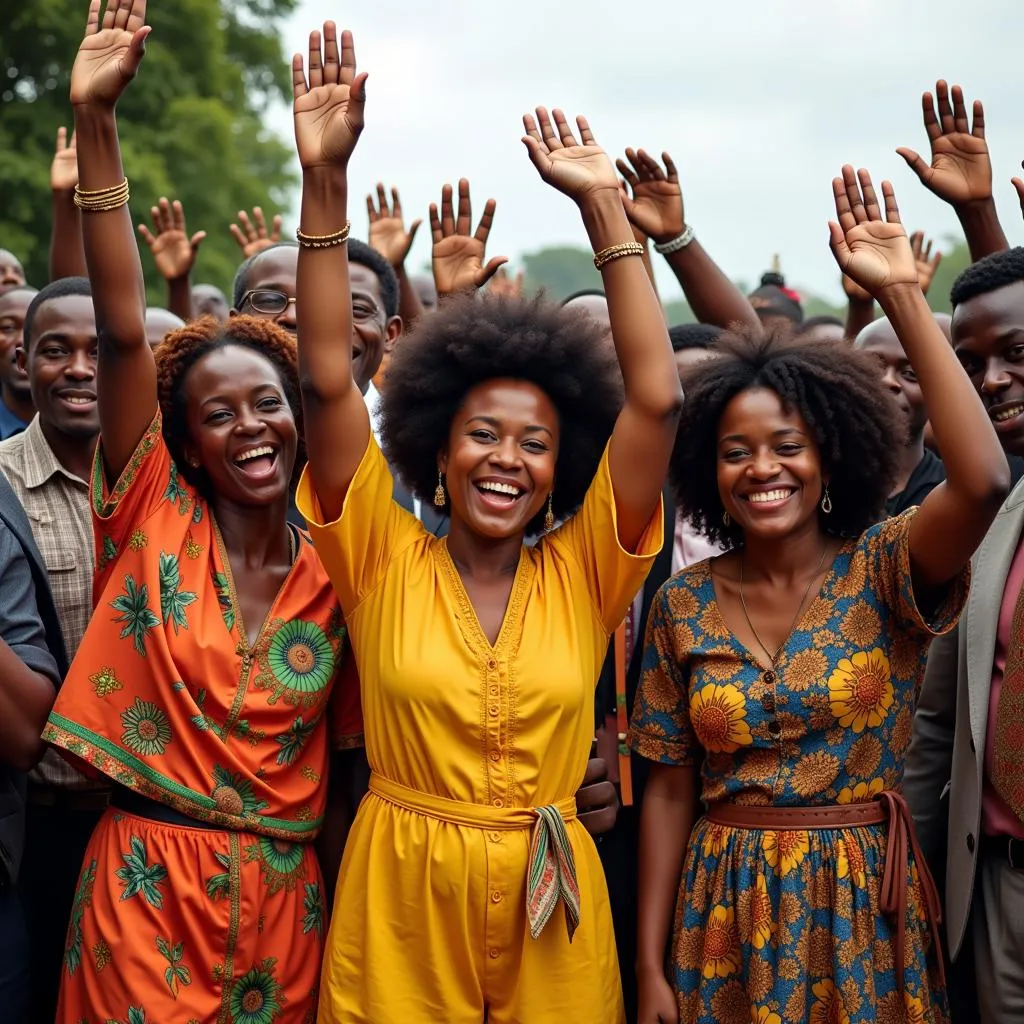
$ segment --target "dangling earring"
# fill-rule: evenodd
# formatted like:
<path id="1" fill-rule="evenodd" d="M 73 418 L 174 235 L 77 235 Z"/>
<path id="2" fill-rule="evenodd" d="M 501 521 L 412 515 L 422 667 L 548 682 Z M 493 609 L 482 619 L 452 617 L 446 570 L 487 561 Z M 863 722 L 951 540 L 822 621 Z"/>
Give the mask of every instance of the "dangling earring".
<path id="1" fill-rule="evenodd" d="M 827 485 L 824 485 L 824 494 L 820 504 L 821 510 L 825 515 L 831 513 L 833 506 L 830 497 Z"/>
<path id="2" fill-rule="evenodd" d="M 438 483 L 434 493 L 433 503 L 435 507 L 442 508 L 447 504 L 447 497 L 443 481 L 443 475 L 439 470 L 438 477 Z"/>
<path id="3" fill-rule="evenodd" d="M 549 532 L 554 528 L 555 522 L 552 505 L 553 496 L 553 492 L 549 492 L 547 507 L 543 522 L 545 531 Z"/>
<path id="4" fill-rule="evenodd" d="M 722 517 L 722 521 L 725 527 L 729 527 L 731 522 L 731 518 L 728 511 L 724 511 Z"/>

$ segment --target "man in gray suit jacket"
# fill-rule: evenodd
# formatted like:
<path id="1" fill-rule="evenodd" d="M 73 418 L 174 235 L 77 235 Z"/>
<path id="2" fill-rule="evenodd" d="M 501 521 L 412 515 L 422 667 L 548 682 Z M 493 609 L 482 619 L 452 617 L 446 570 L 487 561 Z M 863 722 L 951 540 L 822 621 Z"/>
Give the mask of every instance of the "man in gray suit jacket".
<path id="1" fill-rule="evenodd" d="M 945 859 L 945 921 L 950 956 L 954 960 L 973 943 L 978 1005 L 965 1008 L 960 1019 L 1011 1024 L 1024 1021 L 1024 815 L 1003 797 L 1024 782 L 1024 749 L 1019 763 L 1021 779 L 1008 779 L 1006 766 L 993 770 L 993 748 L 1005 749 L 1004 727 L 1017 719 L 1005 711 L 1024 690 L 1022 673 L 1003 671 L 1017 662 L 1024 636 L 1012 627 L 1024 595 L 1024 483 L 1019 483 L 1008 497 L 974 560 L 972 591 L 958 629 L 932 643 L 906 767 L 904 792 L 916 820 L 923 851 L 935 870 Z M 1024 248 L 992 255 L 968 268 L 954 284 L 952 342 L 988 409 L 1006 453 L 1024 456 Z"/>

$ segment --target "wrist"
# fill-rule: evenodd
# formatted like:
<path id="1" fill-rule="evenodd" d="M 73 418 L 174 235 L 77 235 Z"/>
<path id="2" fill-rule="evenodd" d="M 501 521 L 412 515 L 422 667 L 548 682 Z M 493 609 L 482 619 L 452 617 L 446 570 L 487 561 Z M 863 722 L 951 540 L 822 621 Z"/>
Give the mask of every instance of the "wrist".
<path id="1" fill-rule="evenodd" d="M 889 285 L 879 290 L 875 297 L 887 316 L 896 316 L 905 311 L 920 306 L 927 308 L 927 302 L 919 284 L 915 282 Z"/>
<path id="2" fill-rule="evenodd" d="M 687 223 L 683 219 L 676 229 L 650 236 L 655 245 L 664 245 L 673 241 L 686 233 L 688 229 Z"/>
<path id="3" fill-rule="evenodd" d="M 635 241 L 632 228 L 626 216 L 619 192 L 610 190 L 601 190 L 602 193 L 589 193 L 579 205 L 584 225 L 595 253 L 616 243 L 627 241 Z"/>
<path id="4" fill-rule="evenodd" d="M 978 198 L 961 203 L 953 204 L 954 210 L 960 219 L 991 215 L 995 213 L 995 205 L 992 193 L 987 196 Z"/>
<path id="5" fill-rule="evenodd" d="M 645 958 L 638 958 L 635 967 L 635 974 L 639 980 L 649 977 L 663 978 L 665 973 L 663 960 L 653 960 Z"/>

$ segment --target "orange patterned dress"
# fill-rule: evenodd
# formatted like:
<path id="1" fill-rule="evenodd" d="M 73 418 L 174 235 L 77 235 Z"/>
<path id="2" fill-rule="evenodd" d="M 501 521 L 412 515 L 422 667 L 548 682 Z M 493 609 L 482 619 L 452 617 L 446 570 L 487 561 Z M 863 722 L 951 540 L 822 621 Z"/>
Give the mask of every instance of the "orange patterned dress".
<path id="1" fill-rule="evenodd" d="M 294 563 L 253 645 L 247 639 L 222 538 L 208 505 L 178 472 L 163 439 L 158 414 L 113 490 L 105 488 L 100 452 L 94 468 L 93 499 L 98 563 L 94 591 L 96 610 L 44 734 L 49 742 L 138 795 L 164 806 L 172 823 L 112 807 L 97 826 L 84 861 L 68 931 L 57 1021 L 63 1024 L 298 1024 L 315 1018 L 325 915 L 322 879 L 311 843 L 324 815 L 330 731 L 340 746 L 361 744 L 358 688 L 334 686 L 347 643 L 341 612 L 327 576 L 309 540 L 301 534 Z M 195 825 L 172 821 L 185 814 Z"/>

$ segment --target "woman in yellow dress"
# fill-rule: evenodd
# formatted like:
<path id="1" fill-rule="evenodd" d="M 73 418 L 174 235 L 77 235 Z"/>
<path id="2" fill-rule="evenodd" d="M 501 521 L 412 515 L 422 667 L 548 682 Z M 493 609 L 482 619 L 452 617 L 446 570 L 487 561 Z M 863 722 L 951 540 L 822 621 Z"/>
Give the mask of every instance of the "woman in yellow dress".
<path id="1" fill-rule="evenodd" d="M 624 1017 L 606 887 L 596 849 L 576 816 L 573 794 L 582 780 L 592 738 L 594 686 L 610 633 L 622 619 L 661 544 L 661 493 L 682 400 L 666 328 L 621 204 L 614 168 L 580 117 L 580 143 L 559 111 L 524 117 L 528 153 L 543 179 L 578 203 L 603 276 L 621 379 L 605 337 L 585 320 L 542 303 L 455 297 L 420 325 L 391 363 L 382 434 L 392 463 L 421 500 L 434 501 L 452 517 L 448 538 L 436 539 L 392 500 L 392 480 L 351 373 L 346 235 L 347 165 L 363 123 L 364 76 L 357 75 L 351 36 L 327 24 L 310 38 L 308 84 L 301 57 L 294 58 L 295 130 L 303 176 L 297 306 L 308 465 L 297 500 L 343 606 L 362 684 L 366 746 L 373 777 L 344 851 L 322 979 L 320 1022 L 565 1023 L 618 1024 Z M 436 237 L 454 230 L 470 243 L 468 195 L 453 220 L 450 202 L 432 217 Z M 465 265 L 470 291 L 489 275 L 477 255 Z M 548 533 L 535 547 L 523 545 L 529 531 L 547 525 Z"/>

